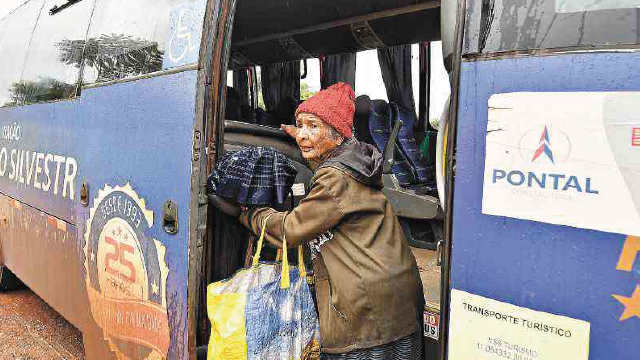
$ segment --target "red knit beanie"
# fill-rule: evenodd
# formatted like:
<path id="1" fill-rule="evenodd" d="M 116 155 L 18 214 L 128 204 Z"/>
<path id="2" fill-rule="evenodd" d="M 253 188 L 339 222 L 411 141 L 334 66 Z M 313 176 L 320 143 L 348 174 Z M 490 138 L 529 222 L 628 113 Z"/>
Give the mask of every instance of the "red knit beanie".
<path id="1" fill-rule="evenodd" d="M 331 86 L 324 90 L 322 90 L 312 97 L 302 103 L 297 109 L 295 114 L 296 118 L 300 113 L 309 113 L 317 116 L 326 123 L 331 125 L 341 134 L 347 138 L 352 137 L 353 120 L 355 111 L 355 94 L 352 88 L 347 84 L 341 82 Z"/>

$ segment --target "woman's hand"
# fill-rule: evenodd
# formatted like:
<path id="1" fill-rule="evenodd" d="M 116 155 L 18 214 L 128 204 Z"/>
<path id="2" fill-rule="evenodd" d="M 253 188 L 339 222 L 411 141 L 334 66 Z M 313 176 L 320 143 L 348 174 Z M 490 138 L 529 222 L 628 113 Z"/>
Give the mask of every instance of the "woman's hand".
<path id="1" fill-rule="evenodd" d="M 288 135 L 295 139 L 297 135 L 297 127 L 293 125 L 289 125 L 281 124 L 281 129 L 285 131 Z"/>

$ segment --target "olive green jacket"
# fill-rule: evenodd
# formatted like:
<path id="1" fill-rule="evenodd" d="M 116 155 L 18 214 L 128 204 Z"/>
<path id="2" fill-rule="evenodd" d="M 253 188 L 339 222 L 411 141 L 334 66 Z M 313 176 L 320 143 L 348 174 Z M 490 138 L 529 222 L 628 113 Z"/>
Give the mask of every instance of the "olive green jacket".
<path id="1" fill-rule="evenodd" d="M 287 247 L 295 247 L 328 231 L 333 234 L 333 238 L 320 246 L 320 254 L 313 262 L 323 353 L 343 353 L 358 349 L 383 345 L 409 335 L 420 329 L 419 322 L 423 305 L 423 292 L 417 266 L 391 205 L 382 192 L 380 178 L 381 158 L 379 152 L 369 145 L 350 140 L 328 161 L 320 165 L 313 178 L 309 194 L 291 212 L 279 212 L 270 208 L 260 208 L 241 215 L 240 221 L 257 234 L 264 219 L 269 216 L 266 226 L 266 239 L 277 246 L 282 246 L 282 238 L 286 233 Z"/>

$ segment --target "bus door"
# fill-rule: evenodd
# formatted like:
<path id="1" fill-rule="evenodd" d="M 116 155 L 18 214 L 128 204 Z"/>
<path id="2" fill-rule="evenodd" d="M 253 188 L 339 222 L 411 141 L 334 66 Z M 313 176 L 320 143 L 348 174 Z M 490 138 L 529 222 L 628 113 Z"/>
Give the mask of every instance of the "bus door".
<path id="1" fill-rule="evenodd" d="M 462 51 L 457 108 L 457 145 L 453 204 L 448 359 L 637 359 L 637 339 L 640 334 L 640 237 L 640 121 L 636 115 L 640 100 L 640 56 L 637 51 L 639 25 L 636 6 L 629 2 L 541 1 L 518 2 L 466 0 L 459 9 L 458 24 L 464 24 L 463 39 L 452 52 Z"/>
<path id="2" fill-rule="evenodd" d="M 0 78 L 0 240 L 2 263 L 50 305 L 82 331 L 87 359 L 184 359 L 189 357 L 188 302 L 189 246 L 197 227 L 192 222 L 192 204 L 200 187 L 191 188 L 200 161 L 202 120 L 196 121 L 198 72 L 197 67 L 206 1 L 126 1 L 88 0 L 60 5 L 61 1 L 31 0 L 0 22 L 0 60 L 3 74 Z"/>

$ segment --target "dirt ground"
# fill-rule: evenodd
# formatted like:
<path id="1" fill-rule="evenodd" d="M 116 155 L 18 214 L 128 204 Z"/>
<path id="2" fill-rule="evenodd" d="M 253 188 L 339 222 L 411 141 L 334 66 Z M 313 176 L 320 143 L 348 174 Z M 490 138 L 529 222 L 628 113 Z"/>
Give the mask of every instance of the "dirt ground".
<path id="1" fill-rule="evenodd" d="M 48 359 L 85 360 L 84 351 L 81 332 L 75 328 L 32 292 L 28 289 L 0 293 L 0 360 L 23 360 Z"/>

